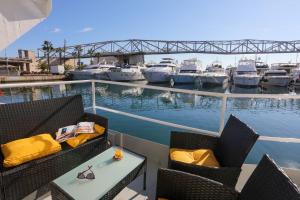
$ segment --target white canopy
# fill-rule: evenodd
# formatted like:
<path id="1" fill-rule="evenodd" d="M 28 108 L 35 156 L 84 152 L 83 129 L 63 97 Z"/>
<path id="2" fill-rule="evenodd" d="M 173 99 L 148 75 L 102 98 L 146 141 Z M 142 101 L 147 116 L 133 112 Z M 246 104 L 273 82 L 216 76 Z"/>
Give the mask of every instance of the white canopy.
<path id="1" fill-rule="evenodd" d="M 45 19 L 49 14 L 51 10 L 52 6 L 52 0 L 0 0 L 0 50 L 5 48 L 36 25 Z"/>

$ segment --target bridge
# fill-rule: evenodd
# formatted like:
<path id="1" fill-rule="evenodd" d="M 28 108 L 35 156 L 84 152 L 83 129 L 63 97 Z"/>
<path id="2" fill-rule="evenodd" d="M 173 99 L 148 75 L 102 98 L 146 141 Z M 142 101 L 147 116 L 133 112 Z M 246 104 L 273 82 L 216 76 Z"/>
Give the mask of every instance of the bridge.
<path id="1" fill-rule="evenodd" d="M 230 55 L 235 54 L 263 54 L 286 53 L 300 53 L 300 40 L 286 41 L 264 40 L 255 40 L 251 39 L 237 40 L 201 41 L 179 41 L 157 40 L 148 40 L 133 39 L 129 40 L 121 40 L 107 41 L 69 46 L 59 47 L 61 48 L 55 48 L 49 52 L 51 58 L 69 59 L 74 58 L 89 58 L 94 57 L 117 56 L 129 57 L 135 55 L 173 54 L 189 53 L 212 54 Z M 48 53 L 38 48 L 38 58 L 45 58 Z"/>

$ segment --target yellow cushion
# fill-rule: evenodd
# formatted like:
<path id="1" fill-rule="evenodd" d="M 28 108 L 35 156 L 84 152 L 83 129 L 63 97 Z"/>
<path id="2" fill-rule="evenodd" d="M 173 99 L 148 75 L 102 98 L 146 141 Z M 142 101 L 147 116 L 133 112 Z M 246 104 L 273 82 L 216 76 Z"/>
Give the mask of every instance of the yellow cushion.
<path id="1" fill-rule="evenodd" d="M 209 167 L 220 167 L 219 163 L 216 158 L 212 150 L 208 149 L 201 149 L 191 150 L 183 149 L 171 148 L 170 151 L 170 156 L 171 160 L 182 162 L 186 163 L 191 164 L 199 165 Z"/>
<path id="2" fill-rule="evenodd" d="M 44 133 L 46 134 L 42 134 L 23 139 L 16 140 L 8 143 L 4 144 L 1 145 L 1 150 L 3 154 L 4 158 L 4 167 L 11 167 L 19 165 L 23 163 L 49 155 L 60 151 L 61 150 L 61 146 L 58 142 L 54 140 L 50 134 Z"/>
<path id="3" fill-rule="evenodd" d="M 89 133 L 79 134 L 78 136 L 71 138 L 66 141 L 71 147 L 75 148 L 80 145 L 84 143 L 89 140 L 99 136 L 103 135 L 105 131 L 105 128 L 97 124 L 94 125 L 95 133 Z"/>
<path id="4" fill-rule="evenodd" d="M 167 200 L 169 199 L 158 197 L 158 199 L 156 200 Z"/>

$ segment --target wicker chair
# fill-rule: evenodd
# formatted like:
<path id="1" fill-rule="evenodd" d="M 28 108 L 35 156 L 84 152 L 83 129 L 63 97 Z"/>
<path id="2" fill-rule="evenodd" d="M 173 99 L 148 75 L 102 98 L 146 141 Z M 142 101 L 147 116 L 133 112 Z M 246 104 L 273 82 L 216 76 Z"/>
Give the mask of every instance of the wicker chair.
<path id="1" fill-rule="evenodd" d="M 159 169 L 157 177 L 157 186 L 156 199 L 161 198 L 176 200 L 243 200 L 300 200 L 300 192 L 296 185 L 291 180 L 266 154 L 260 162 L 250 177 L 240 193 L 229 187 L 218 182 L 199 176 L 184 172 L 168 169 Z"/>
<path id="2" fill-rule="evenodd" d="M 97 115 L 86 113 L 84 111 L 82 98 L 79 94 L 75 96 L 53 99 L 11 104 L 0 105 L 0 142 L 3 144 L 18 139 L 28 137 L 42 133 L 50 133 L 54 135 L 58 128 L 68 125 L 75 124 L 81 120 L 92 121 L 106 128 L 104 136 L 92 140 L 74 149 L 65 144 L 62 145 L 62 151 L 58 153 L 11 168 L 6 168 L 1 165 L 0 169 L 1 177 L 0 185 L 1 189 L 0 194 L 0 199 L 20 199 L 34 191 L 75 167 L 93 157 L 108 148 L 107 139 L 107 131 L 108 123 L 107 119 Z M 3 163 L 3 158 L 1 153 L 1 160 Z"/>
<path id="3" fill-rule="evenodd" d="M 220 137 L 193 133 L 179 132 L 171 131 L 170 148 L 193 149 L 199 149 L 204 148 L 213 150 L 214 153 L 221 167 L 217 168 L 214 168 L 185 163 L 171 160 L 169 155 L 169 168 L 187 172 L 208 178 L 222 183 L 232 187 L 235 186 L 241 171 L 241 167 L 251 149 L 255 143 L 259 136 L 255 131 L 250 128 L 233 115 L 231 115 L 224 128 Z"/>

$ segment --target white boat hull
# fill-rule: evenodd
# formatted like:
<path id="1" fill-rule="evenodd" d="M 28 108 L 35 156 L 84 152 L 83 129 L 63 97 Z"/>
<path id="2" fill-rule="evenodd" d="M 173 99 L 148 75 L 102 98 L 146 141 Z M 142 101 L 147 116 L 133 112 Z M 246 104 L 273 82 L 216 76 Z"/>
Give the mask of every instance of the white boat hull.
<path id="1" fill-rule="evenodd" d="M 75 80 L 88 80 L 92 79 L 103 80 L 110 80 L 105 71 L 101 72 L 86 72 L 76 71 L 78 72 L 74 72 L 70 73 L 72 74 L 72 79 Z"/>
<path id="2" fill-rule="evenodd" d="M 261 78 L 260 76 L 241 76 L 237 75 L 233 77 L 234 84 L 240 86 L 258 86 Z"/>
<path id="3" fill-rule="evenodd" d="M 228 83 L 228 76 L 224 75 L 225 76 L 221 76 L 205 75 L 199 75 L 197 78 L 197 82 L 201 84 L 208 84 L 223 85 L 227 83 Z"/>
<path id="4" fill-rule="evenodd" d="M 271 76 L 267 77 L 267 76 L 263 78 L 261 82 L 263 86 L 264 85 L 279 86 L 283 87 L 288 86 L 291 80 L 291 78 L 287 76 Z"/>
<path id="5" fill-rule="evenodd" d="M 107 72 L 99 72 L 94 74 L 94 79 L 99 80 L 110 80 L 110 79 L 107 74 Z"/>
<path id="6" fill-rule="evenodd" d="M 113 81 L 134 81 L 145 80 L 145 78 L 141 72 L 116 72 L 111 71 L 107 72 L 107 74 L 110 80 Z"/>
<path id="7" fill-rule="evenodd" d="M 72 76 L 72 79 L 75 80 L 85 80 L 94 79 L 94 74 L 89 72 L 73 71 L 75 72 L 71 72 Z"/>
<path id="8" fill-rule="evenodd" d="M 184 73 L 180 74 L 181 73 L 177 74 L 171 75 L 171 78 L 174 82 L 174 84 L 193 84 L 195 81 L 196 76 L 197 78 L 197 74 L 182 74 Z"/>
<path id="9" fill-rule="evenodd" d="M 146 79 L 149 83 L 158 83 L 169 82 L 170 80 L 170 76 L 171 78 L 170 72 L 166 72 L 152 71 L 144 71 L 143 74 Z"/>

